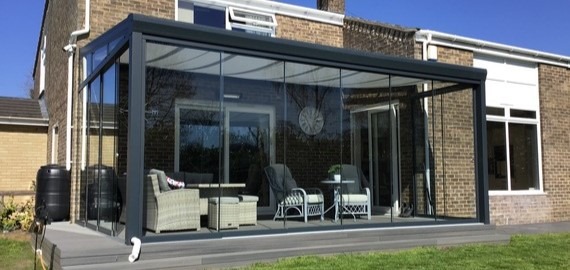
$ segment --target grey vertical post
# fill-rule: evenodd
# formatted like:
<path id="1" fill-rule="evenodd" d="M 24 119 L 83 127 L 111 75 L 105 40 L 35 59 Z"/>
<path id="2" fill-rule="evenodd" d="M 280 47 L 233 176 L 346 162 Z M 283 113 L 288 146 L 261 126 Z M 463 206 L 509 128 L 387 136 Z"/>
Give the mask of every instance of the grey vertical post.
<path id="1" fill-rule="evenodd" d="M 473 100 L 474 104 L 473 108 L 474 118 L 475 144 L 475 168 L 477 204 L 477 219 L 481 222 L 488 224 L 490 223 L 488 186 L 488 175 L 487 170 L 488 166 L 487 161 L 487 140 L 486 117 L 485 79 L 484 77 L 478 86 L 473 89 Z"/>
<path id="2" fill-rule="evenodd" d="M 127 166 L 127 217 L 126 224 L 125 243 L 129 244 L 132 237 L 142 237 L 143 197 L 144 163 L 144 116 L 145 110 L 144 105 L 145 99 L 144 64 L 144 52 L 142 34 L 139 32 L 133 32 L 130 39 L 128 105 L 128 133 Z"/>

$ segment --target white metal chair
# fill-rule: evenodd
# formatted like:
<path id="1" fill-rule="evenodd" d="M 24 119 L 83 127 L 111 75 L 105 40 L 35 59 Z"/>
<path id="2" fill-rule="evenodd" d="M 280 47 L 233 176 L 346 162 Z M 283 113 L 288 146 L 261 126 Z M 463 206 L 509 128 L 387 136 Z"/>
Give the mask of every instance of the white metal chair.
<path id="1" fill-rule="evenodd" d="M 304 189 L 298 187 L 287 166 L 283 164 L 273 164 L 264 169 L 272 191 L 276 197 L 277 203 L 277 210 L 274 216 L 273 221 L 278 218 L 303 217 L 305 224 L 308 220 L 308 216 L 320 216 L 320 221 L 324 220 L 324 198 L 321 190 L 317 188 L 310 188 Z M 289 214 L 290 210 L 291 210 L 298 214 Z"/>

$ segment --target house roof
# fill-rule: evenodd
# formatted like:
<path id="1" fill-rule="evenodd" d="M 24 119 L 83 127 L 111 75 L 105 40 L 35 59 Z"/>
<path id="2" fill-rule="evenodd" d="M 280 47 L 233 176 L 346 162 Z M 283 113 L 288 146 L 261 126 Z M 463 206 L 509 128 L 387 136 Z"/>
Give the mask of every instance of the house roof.
<path id="1" fill-rule="evenodd" d="M 405 33 L 415 33 L 415 32 L 420 30 L 420 28 L 416 28 L 403 26 L 381 22 L 369 20 L 367 19 L 356 17 L 345 17 L 345 23 L 347 22 L 356 23 L 370 27 L 377 27 L 386 28 Z"/>
<path id="2" fill-rule="evenodd" d="M 48 126 L 48 119 L 42 107 L 41 100 L 7 97 L 0 97 L 0 124 L 26 125 L 41 126 Z"/>

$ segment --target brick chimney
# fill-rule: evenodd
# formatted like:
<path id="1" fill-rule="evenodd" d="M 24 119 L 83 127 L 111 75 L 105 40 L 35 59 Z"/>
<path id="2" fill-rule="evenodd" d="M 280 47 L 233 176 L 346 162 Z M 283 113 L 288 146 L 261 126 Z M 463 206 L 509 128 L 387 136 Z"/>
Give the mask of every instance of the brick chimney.
<path id="1" fill-rule="evenodd" d="M 343 14 L 345 13 L 345 0 L 317 0 L 317 9 L 325 11 Z"/>

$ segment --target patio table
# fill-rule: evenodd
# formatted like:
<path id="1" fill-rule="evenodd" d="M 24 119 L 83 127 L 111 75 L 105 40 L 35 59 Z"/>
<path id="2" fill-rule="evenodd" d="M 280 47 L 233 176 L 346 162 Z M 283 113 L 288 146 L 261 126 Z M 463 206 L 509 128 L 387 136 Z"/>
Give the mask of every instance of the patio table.
<path id="1" fill-rule="evenodd" d="M 208 215 L 208 199 L 211 198 L 220 196 L 227 197 L 237 197 L 240 190 L 246 187 L 246 183 L 203 183 L 199 184 L 187 184 L 185 188 L 194 188 L 199 190 L 200 204 L 200 211 L 201 215 Z"/>
<path id="2" fill-rule="evenodd" d="M 352 180 L 344 179 L 341 181 L 327 179 L 322 181 L 321 182 L 321 183 L 331 185 L 333 186 L 333 203 L 330 207 L 325 210 L 324 215 L 328 212 L 334 207 L 335 211 L 334 216 L 334 222 L 338 221 L 339 212 L 339 208 L 345 206 L 341 206 L 341 198 L 340 193 L 341 185 L 354 183 L 356 181 Z"/>

